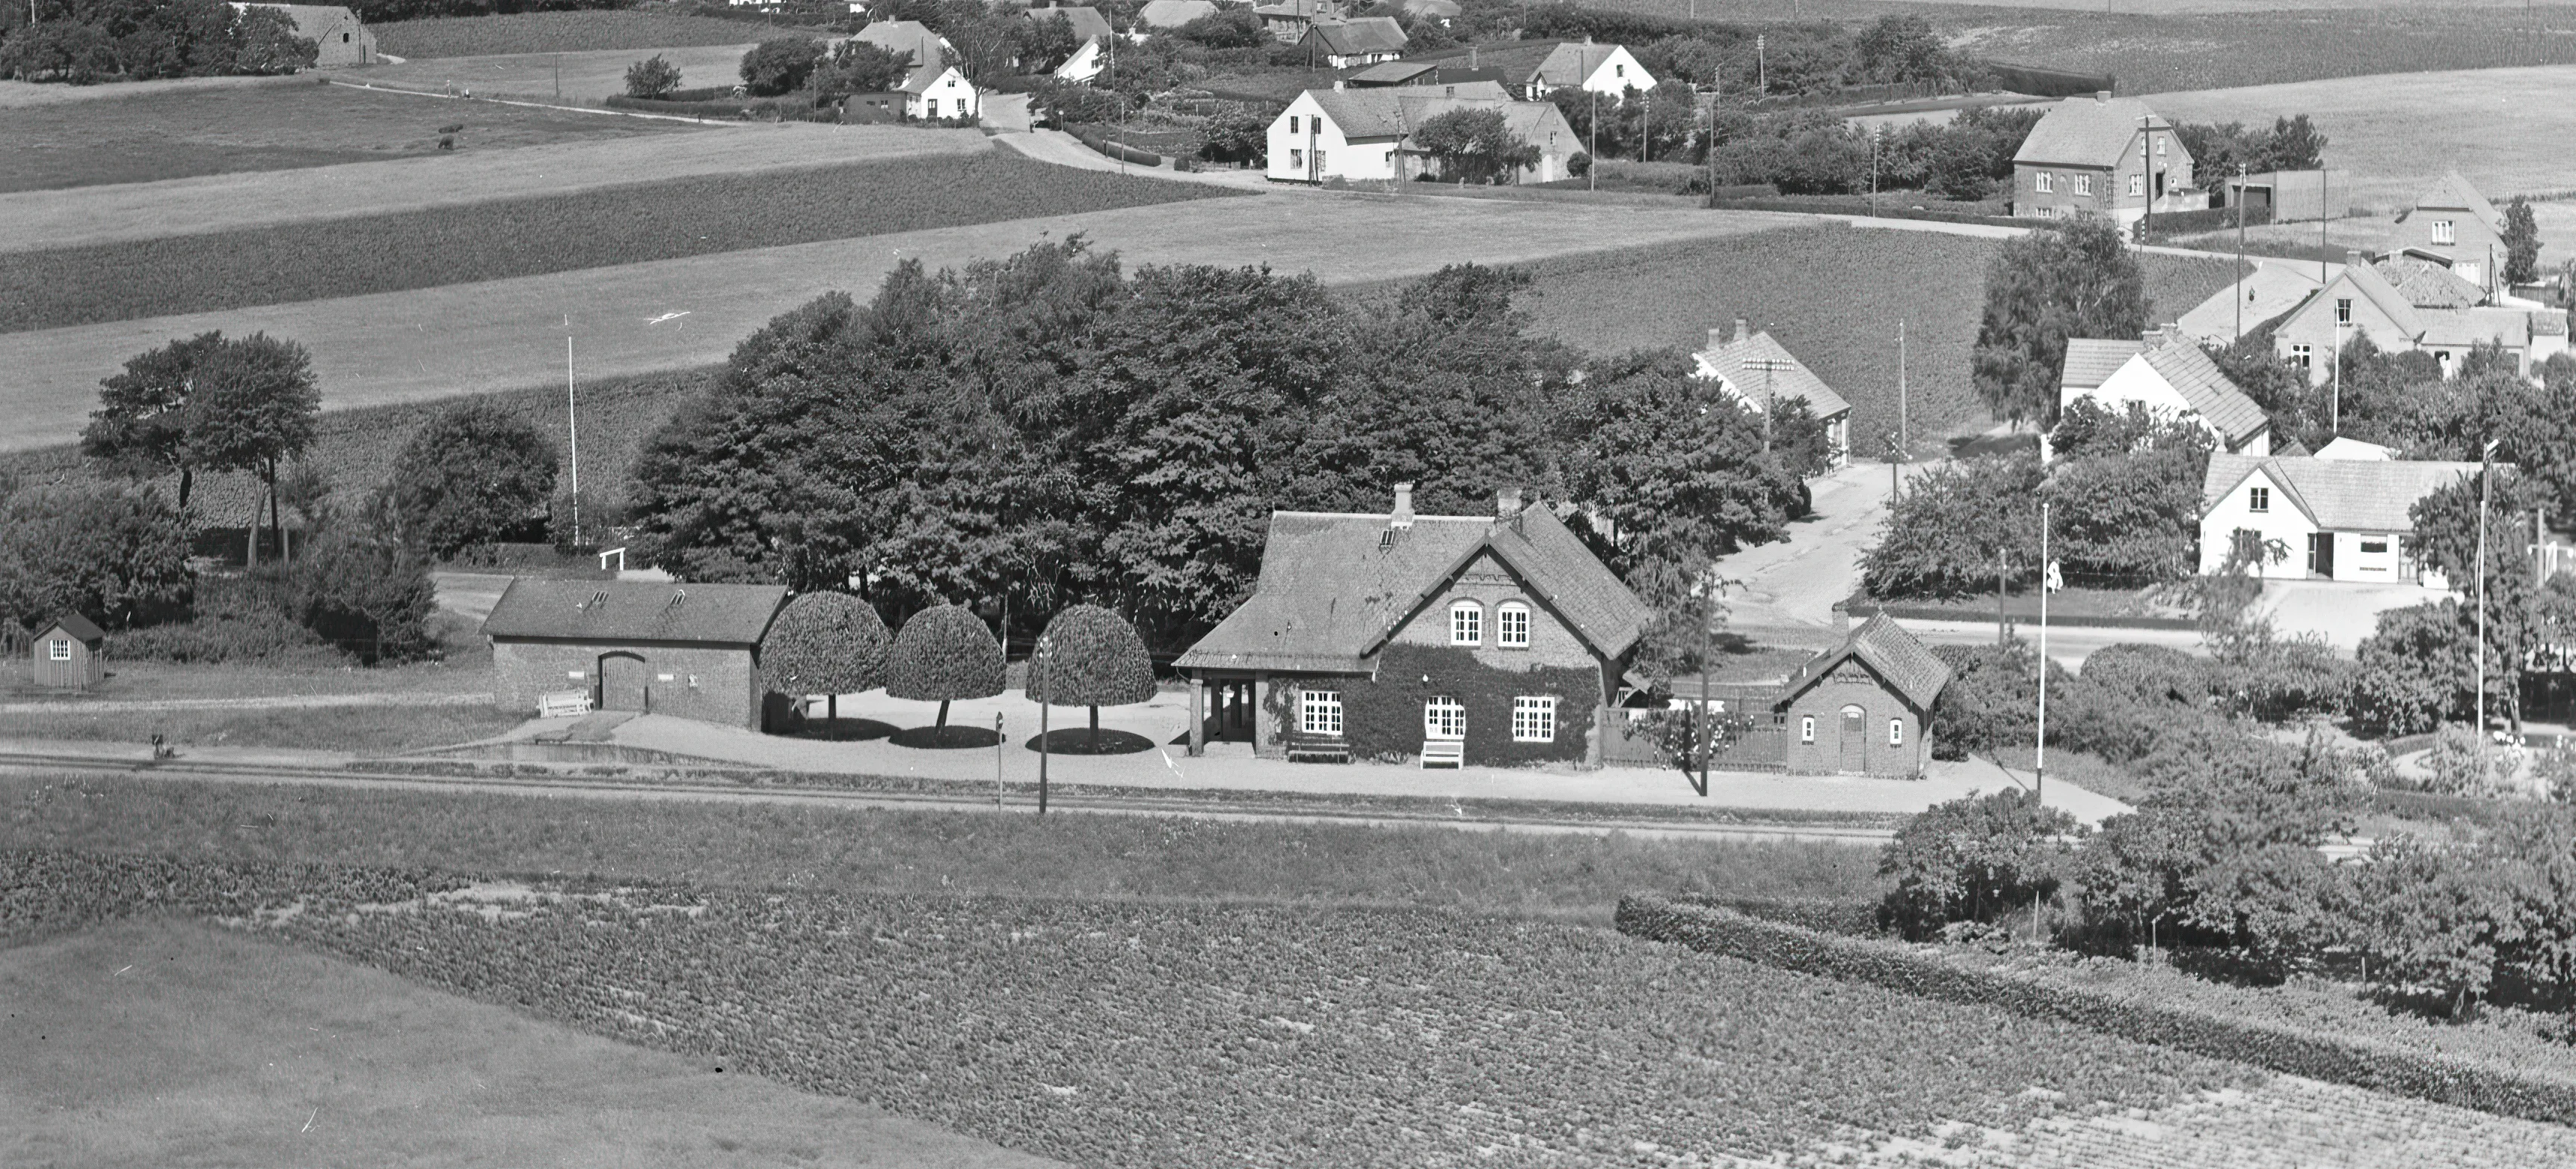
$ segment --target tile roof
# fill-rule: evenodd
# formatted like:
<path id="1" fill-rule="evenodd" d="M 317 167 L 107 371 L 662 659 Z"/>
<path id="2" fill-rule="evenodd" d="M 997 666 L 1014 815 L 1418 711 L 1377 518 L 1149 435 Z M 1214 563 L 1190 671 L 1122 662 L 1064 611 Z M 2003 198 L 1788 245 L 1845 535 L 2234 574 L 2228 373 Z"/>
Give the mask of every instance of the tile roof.
<path id="1" fill-rule="evenodd" d="M 2420 315 L 2424 326 L 2418 340 L 2423 345 L 2466 346 L 2491 343 L 2519 349 L 2529 346 L 2534 320 L 2558 314 L 2500 307 L 2472 307 L 2460 309 L 2427 309 Z"/>
<path id="2" fill-rule="evenodd" d="M 1219 11 L 1218 6 L 1210 0 L 1149 0 L 1139 11 L 1138 22 L 1151 28 L 1176 28 Z"/>
<path id="3" fill-rule="evenodd" d="M 2215 293 L 2179 318 L 2177 325 L 2187 337 L 2210 344 L 2235 341 L 2240 320 L 2235 300 L 2245 298 L 2241 324 L 2247 333 L 2299 307 L 2320 288 L 2316 265 L 2283 261 L 2256 261 L 2254 270 L 2238 282 Z M 2329 264 L 2327 280 L 2342 268 L 2341 264 Z"/>
<path id="4" fill-rule="evenodd" d="M 2271 456 L 2257 457 L 2220 452 L 2212 454 L 2204 482 L 2204 516 L 2237 485 L 2260 470 L 2279 486 L 2319 529 L 2368 532 L 2412 532 L 2411 507 L 2424 496 L 2478 470 L 2475 462 L 2423 461 Z"/>
<path id="5" fill-rule="evenodd" d="M 916 20 L 872 21 L 852 37 L 898 55 L 909 54 L 915 65 L 899 90 L 918 93 L 929 87 L 946 69 L 944 50 L 949 49 L 946 39 Z"/>
<path id="6" fill-rule="evenodd" d="M 2347 264 L 2334 284 L 2328 286 L 2328 293 L 2338 287 L 2349 287 L 2368 300 L 2384 314 L 2410 339 L 2420 337 L 2426 328 L 2424 319 L 2396 288 L 2372 266 L 2367 264 Z M 2321 295 L 2311 300 L 2321 306 L 2326 298 Z"/>
<path id="7" fill-rule="evenodd" d="M 1542 60 L 1535 73 L 1536 79 L 1552 87 L 1581 86 L 1615 53 L 1624 47 L 1618 44 L 1565 42 L 1560 44 Z"/>
<path id="8" fill-rule="evenodd" d="M 93 644 L 104 638 L 104 632 L 78 612 L 67 612 L 37 627 L 35 633 L 40 638 L 57 627 L 80 641 Z"/>
<path id="9" fill-rule="evenodd" d="M 1856 657 L 1918 711 L 1928 710 L 1952 676 L 1951 669 L 1916 637 L 1883 612 L 1875 614 L 1851 632 L 1841 645 L 1810 660 L 1783 685 L 1780 701 L 1784 705 L 1822 679 L 1845 660 Z"/>
<path id="10" fill-rule="evenodd" d="M 2141 355 L 2144 361 L 2205 420 L 2218 430 L 2227 446 L 2235 447 L 2269 426 L 2269 416 L 2216 366 L 2213 360 L 2196 343 L 2168 334 L 2160 343 L 2149 346 Z"/>
<path id="11" fill-rule="evenodd" d="M 1348 20 L 1319 20 L 1310 25 L 1306 35 L 1316 38 L 1325 52 L 1335 55 L 1352 55 L 1402 51 L 1410 40 L 1394 17 L 1362 17 Z"/>
<path id="12" fill-rule="evenodd" d="M 2503 215 L 2455 169 L 2451 169 L 2416 199 L 2415 209 L 2449 209 L 2467 211 L 2491 229 L 2501 231 L 2504 223 Z"/>
<path id="13" fill-rule="evenodd" d="M 1768 405 L 1759 400 L 1767 384 L 1773 397 L 1784 399 L 1804 397 L 1815 417 L 1825 420 L 1850 409 L 1849 403 L 1827 385 L 1764 330 L 1739 341 L 1730 341 L 1697 354 L 1704 375 L 1722 378 L 1749 404 L 1759 411 Z M 1770 369 L 1756 363 L 1773 363 Z"/>
<path id="14" fill-rule="evenodd" d="M 2477 285 L 2457 275 L 2448 264 L 2400 253 L 2377 261 L 2372 266 L 2409 304 L 2421 308 L 2464 308 L 2481 303 L 2485 294 Z"/>
<path id="15" fill-rule="evenodd" d="M 2108 168 L 2116 166 L 2144 124 L 2165 128 L 2171 125 L 2142 101 L 2132 98 L 2101 99 L 2091 96 L 2069 97 L 2050 107 L 2028 135 L 2014 157 L 2015 163 L 2053 164 Z"/>
<path id="16" fill-rule="evenodd" d="M 2143 350 L 2145 343 L 2135 340 L 2082 338 L 2068 338 L 2061 368 L 2060 391 L 2096 389 L 2131 358 Z"/>
<path id="17" fill-rule="evenodd" d="M 484 633 L 497 638 L 546 638 L 606 643 L 681 642 L 757 646 L 788 594 L 783 586 L 736 584 L 678 584 L 663 582 L 576 580 L 518 577 L 507 588 L 484 623 Z"/>
<path id="18" fill-rule="evenodd" d="M 1350 75 L 1345 82 L 1365 87 L 1405 85 L 1427 74 L 1437 74 L 1441 68 L 1438 63 L 1416 60 L 1400 60 L 1375 64 Z"/>
<path id="19" fill-rule="evenodd" d="M 1025 16 L 1034 21 L 1050 20 L 1061 14 L 1067 21 L 1078 42 L 1089 42 L 1108 38 L 1115 35 L 1110 22 L 1095 7 L 1066 7 L 1028 8 Z"/>
<path id="20" fill-rule="evenodd" d="M 1561 41 L 1526 41 L 1495 45 L 1464 47 L 1424 54 L 1420 59 L 1465 64 L 1470 68 L 1498 70 L 1509 85 L 1524 86 L 1537 79 Z"/>
<path id="21" fill-rule="evenodd" d="M 1530 505 L 1509 521 L 1485 517 L 1417 516 L 1408 529 L 1393 529 L 1386 514 L 1273 512 L 1260 573 L 1253 595 L 1177 660 L 1178 667 L 1357 673 L 1371 670 L 1373 657 L 1404 622 L 1438 595 L 1477 557 L 1490 551 L 1598 653 L 1616 658 L 1637 642 L 1652 612 L 1545 507 Z"/>
<path id="22" fill-rule="evenodd" d="M 1504 115 L 1507 127 L 1521 140 L 1544 146 L 1555 135 L 1571 143 L 1573 131 L 1558 108 L 1547 102 L 1513 101 L 1491 82 L 1466 82 L 1453 86 L 1406 85 L 1336 90 L 1304 91 L 1347 140 L 1406 138 L 1424 121 L 1460 109 L 1499 109 Z"/>

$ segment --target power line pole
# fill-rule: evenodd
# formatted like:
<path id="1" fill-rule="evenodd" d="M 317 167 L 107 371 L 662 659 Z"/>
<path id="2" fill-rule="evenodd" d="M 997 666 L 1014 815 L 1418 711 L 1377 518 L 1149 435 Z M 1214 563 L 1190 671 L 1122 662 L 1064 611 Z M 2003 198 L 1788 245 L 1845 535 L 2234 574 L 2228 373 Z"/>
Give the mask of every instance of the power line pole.
<path id="1" fill-rule="evenodd" d="M 2041 532 L 2041 566 L 2042 576 L 2039 605 L 2038 666 L 2039 670 L 2037 716 L 2034 762 L 2034 800 L 2040 800 L 2044 797 L 2045 751 L 2048 687 L 2048 600 L 2051 587 L 2052 563 L 2049 559 L 2050 503 L 2043 497 L 2040 510 Z"/>
<path id="2" fill-rule="evenodd" d="M 2244 164 L 2239 162 L 2239 183 L 2236 191 L 2238 243 L 2236 261 L 2240 292 L 2246 293 L 2235 298 L 2235 340 L 2241 341 L 2243 337 L 2242 321 L 2244 304 L 2250 293 L 2246 286 L 2251 282 L 2245 270 L 2245 200 L 2247 170 Z"/>
<path id="3" fill-rule="evenodd" d="M 1910 432 L 1908 414 L 1907 383 L 1906 321 L 1899 319 L 1899 439 L 1901 448 L 1910 450 Z"/>
<path id="4" fill-rule="evenodd" d="M 2487 597 L 2486 578 L 2487 544 L 2486 531 L 2492 479 L 2492 458 L 2497 442 L 2489 439 L 2482 449 L 2476 561 L 2477 642 L 2476 715 L 2475 721 L 2482 765 L 2485 756 L 2487 729 L 2486 697 L 2487 655 Z"/>
<path id="5" fill-rule="evenodd" d="M 582 546 L 581 529 L 581 495 L 579 481 L 577 411 L 573 365 L 573 339 L 568 333 L 566 340 L 567 368 L 567 410 L 571 479 L 571 493 L 574 535 L 573 543 L 577 547 Z M 570 320 L 566 315 L 566 325 L 568 330 Z"/>

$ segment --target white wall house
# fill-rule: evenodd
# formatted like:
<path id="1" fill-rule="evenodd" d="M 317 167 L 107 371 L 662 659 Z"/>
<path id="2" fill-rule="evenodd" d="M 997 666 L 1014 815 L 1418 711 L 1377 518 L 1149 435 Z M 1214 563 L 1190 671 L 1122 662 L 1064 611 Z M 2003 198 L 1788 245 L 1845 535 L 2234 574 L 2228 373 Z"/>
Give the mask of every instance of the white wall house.
<path id="1" fill-rule="evenodd" d="M 2448 580 L 2413 557 L 2411 507 L 2425 496 L 2479 470 L 2476 463 L 2212 454 L 2205 481 L 2200 546 L 2201 573 L 2220 573 L 2240 541 L 2285 553 L 2279 561 L 2261 563 L 2253 572 L 2266 578 L 2417 584 L 2429 589 L 2448 590 Z"/>
<path id="2" fill-rule="evenodd" d="M 2138 341 L 2069 338 L 2061 371 L 2060 412 L 2079 400 L 2090 399 L 2117 412 L 2134 404 L 2161 418 L 2192 422 L 2211 434 L 2221 451 L 2262 456 L 2270 453 L 2270 423 L 2267 414 L 2222 373 L 2200 347 L 2167 326 Z M 2043 435 L 2043 456 L 2051 454 Z"/>
<path id="3" fill-rule="evenodd" d="M 892 53 L 911 55 L 915 68 L 896 89 L 905 95 L 905 116 L 910 119 L 935 121 L 980 118 L 980 93 L 958 68 L 946 63 L 955 50 L 945 38 L 917 21 L 879 21 L 863 27 L 853 39 L 873 44 Z"/>
<path id="4" fill-rule="evenodd" d="M 1527 184 L 1568 178 L 1567 161 L 1581 147 L 1563 113 L 1548 103 L 1513 101 L 1500 96 L 1471 96 L 1464 86 L 1417 86 L 1303 91 L 1269 127 L 1266 177 L 1272 181 L 1305 183 L 1407 181 L 1438 166 L 1409 140 L 1414 129 L 1434 117 L 1461 109 L 1500 110 L 1514 135 L 1540 148 L 1540 160 L 1515 178 Z"/>
<path id="5" fill-rule="evenodd" d="M 1708 347 L 1694 354 L 1697 377 L 1717 382 L 1718 387 L 1756 414 L 1769 414 L 1771 402 L 1804 399 L 1812 416 L 1823 422 L 1832 451 L 1828 466 L 1835 470 L 1848 465 L 1851 452 L 1851 406 L 1766 331 L 1751 331 L 1747 319 L 1734 320 L 1732 337 L 1718 327 L 1708 330 Z"/>

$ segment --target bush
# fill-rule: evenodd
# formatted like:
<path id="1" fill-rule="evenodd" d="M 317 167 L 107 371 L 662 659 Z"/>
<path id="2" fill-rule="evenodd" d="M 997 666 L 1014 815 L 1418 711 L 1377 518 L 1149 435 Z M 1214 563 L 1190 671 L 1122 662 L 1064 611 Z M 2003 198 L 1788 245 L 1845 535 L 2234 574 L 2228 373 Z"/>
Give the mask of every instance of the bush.
<path id="1" fill-rule="evenodd" d="M 1578 151 L 1568 158 L 1566 166 L 1568 176 L 1576 178 L 1584 178 L 1590 174 L 1593 160 L 1587 152 Z"/>
<path id="2" fill-rule="evenodd" d="M 153 490 L 96 486 L 20 489 L 0 503 L 0 617 L 28 625 L 75 611 L 110 630 L 182 616 L 189 602 L 195 578 L 188 565 L 189 531 L 186 521 Z"/>
<path id="3" fill-rule="evenodd" d="M 2120 642 L 2089 654 L 2082 667 L 2081 680 L 2088 685 L 2141 703 L 2178 705 L 2195 708 L 2207 705 L 2212 687 L 2207 660 L 2172 647 Z"/>
<path id="4" fill-rule="evenodd" d="M 1932 647 L 1934 653 L 1952 667 L 1953 677 L 1934 703 L 1927 718 L 1937 758 L 1962 760 L 1972 754 L 2032 745 L 2036 736 L 2038 681 L 2038 660 L 2030 645 L 2016 638 L 2007 646 L 1975 645 L 1944 645 Z M 2067 678 L 2062 668 L 2050 663 L 2052 696 L 2067 692 Z"/>
<path id="5" fill-rule="evenodd" d="M 318 43 L 312 39 L 298 35 L 296 26 L 286 14 L 274 8 L 244 7 L 236 11 L 231 32 L 232 48 L 232 72 L 245 75 L 283 75 L 312 67 L 318 59 Z"/>
<path id="6" fill-rule="evenodd" d="M 825 58 L 825 42 L 807 37 L 787 37 L 762 41 L 746 53 L 740 64 L 739 74 L 751 94 L 757 96 L 776 96 L 800 89 Z"/>
<path id="7" fill-rule="evenodd" d="M 837 718 L 837 694 L 871 690 L 883 684 L 889 640 L 884 622 L 866 602 L 844 593 L 816 592 L 799 595 L 776 616 L 761 646 L 763 680 L 770 691 L 791 695 L 829 694 L 833 717 Z"/>
<path id="8" fill-rule="evenodd" d="M 253 578 L 212 578 L 198 584 L 193 614 L 187 619 L 109 633 L 107 649 L 112 660 L 145 660 L 192 664 L 343 664 L 349 659 L 296 621 L 287 608 L 273 576 Z"/>
<path id="9" fill-rule="evenodd" d="M 886 659 L 886 688 L 889 696 L 907 700 L 940 702 L 937 725 L 944 727 L 952 700 L 992 697 L 1004 692 L 1006 671 L 1002 649 L 987 626 L 964 606 L 949 604 L 922 610 L 907 620 L 893 642 Z"/>
<path id="10" fill-rule="evenodd" d="M 437 607 L 426 557 L 386 537 L 332 527 L 288 569 L 286 601 L 294 618 L 318 636 L 343 648 L 364 664 L 408 661 L 434 656 L 438 648 L 428 624 Z"/>
<path id="11" fill-rule="evenodd" d="M 660 53 L 630 66 L 625 75 L 626 95 L 633 98 L 658 100 L 670 97 L 678 88 L 682 77 L 680 69 Z"/>
<path id="12" fill-rule="evenodd" d="M 1097 738 L 1099 706 L 1144 703 L 1157 693 L 1150 654 L 1133 625 L 1107 609 L 1092 605 L 1075 605 L 1055 615 L 1039 639 L 1029 663 L 1024 690 L 1032 702 L 1088 706 L 1092 735 Z"/>
<path id="13" fill-rule="evenodd" d="M 487 401 L 472 401 L 448 409 L 417 432 L 399 458 L 388 488 L 404 540 L 436 559 L 450 559 L 465 550 L 527 535 L 527 529 L 542 522 L 554 490 L 560 454 L 550 439 L 520 415 Z"/>
<path id="14" fill-rule="evenodd" d="M 2446 600 L 2384 611 L 2378 615 L 2376 632 L 2357 646 L 2348 706 L 2354 732 L 2368 736 L 2393 737 L 2426 733 L 2450 720 L 2471 718 L 2475 691 L 2474 633 L 2464 627 L 2463 610 L 2456 600 Z"/>
<path id="15" fill-rule="evenodd" d="M 1992 922 L 2013 911 L 2029 909 L 2055 893 L 2082 826 L 2069 812 L 2043 807 L 2035 795 L 2014 788 L 1937 804 L 1909 820 L 1882 849 L 1879 875 L 1896 879 L 1879 912 L 1880 924 L 1916 941 L 1937 934 L 1945 926 L 1957 922 Z"/>

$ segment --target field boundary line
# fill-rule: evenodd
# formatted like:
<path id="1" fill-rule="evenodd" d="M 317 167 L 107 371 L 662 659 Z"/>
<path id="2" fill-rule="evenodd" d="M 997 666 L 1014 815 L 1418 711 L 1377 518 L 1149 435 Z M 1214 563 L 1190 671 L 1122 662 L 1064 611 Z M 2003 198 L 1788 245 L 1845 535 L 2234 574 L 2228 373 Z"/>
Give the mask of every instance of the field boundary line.
<path id="1" fill-rule="evenodd" d="M 0 714 L 94 714 L 162 711 L 279 709 L 415 705 L 439 707 L 494 704 L 496 697 L 491 692 L 429 694 L 395 691 L 333 694 L 262 696 L 258 697 L 32 701 L 0 703 Z"/>
<path id="2" fill-rule="evenodd" d="M 512 97 L 480 97 L 393 85 L 325 78 L 326 83 L 350 88 L 447 100 L 489 103 L 560 111 L 721 126 L 738 125 L 747 126 L 759 124 L 747 121 L 720 120 L 712 122 L 700 117 L 659 114 L 602 107 L 561 105 Z"/>

